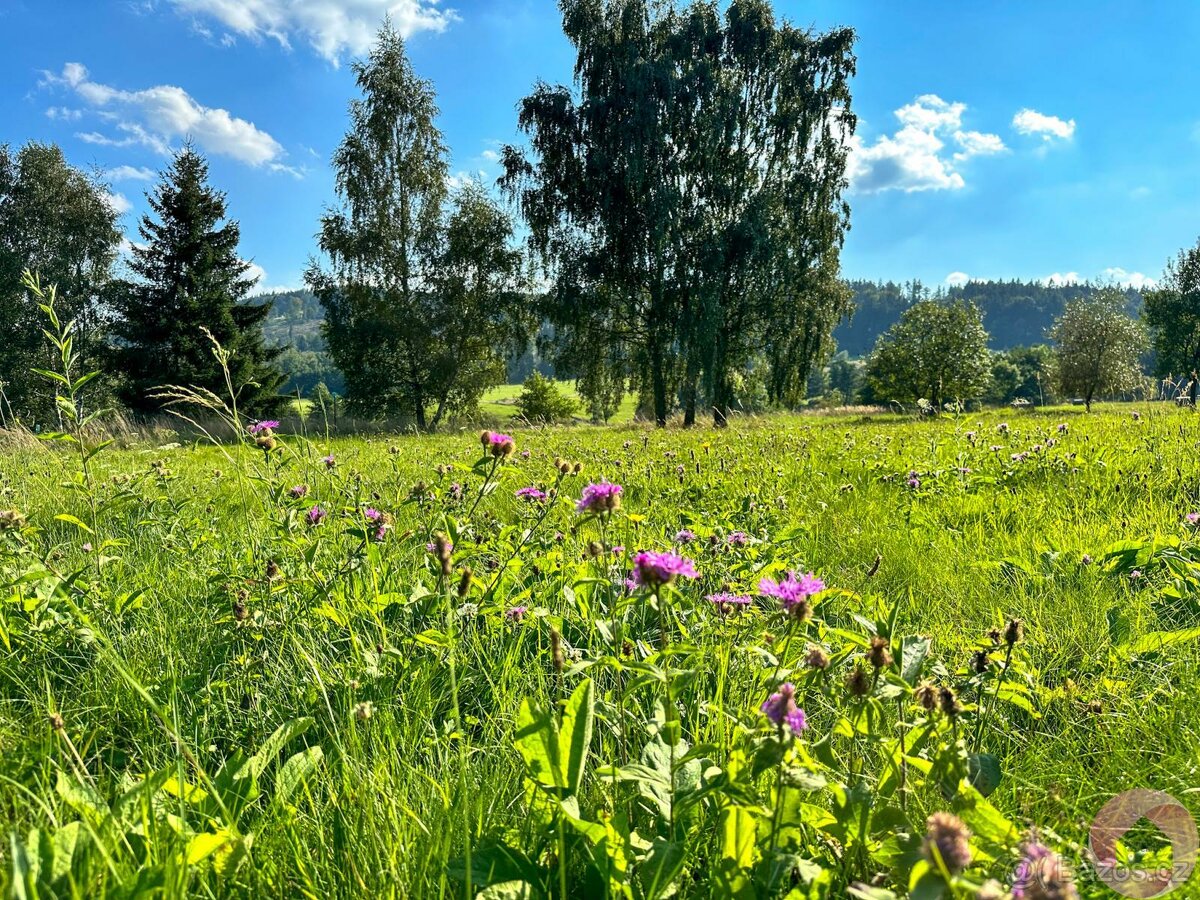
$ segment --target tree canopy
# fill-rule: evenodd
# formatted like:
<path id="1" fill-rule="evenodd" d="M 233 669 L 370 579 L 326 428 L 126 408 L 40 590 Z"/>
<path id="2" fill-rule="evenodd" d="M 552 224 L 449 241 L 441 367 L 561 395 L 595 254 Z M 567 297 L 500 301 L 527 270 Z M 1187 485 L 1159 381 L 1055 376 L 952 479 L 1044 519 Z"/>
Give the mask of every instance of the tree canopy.
<path id="1" fill-rule="evenodd" d="M 1070 302 L 1049 333 L 1055 344 L 1053 363 L 1054 381 L 1065 396 L 1082 396 L 1089 411 L 1095 397 L 1132 389 L 1141 378 L 1140 358 L 1147 344 L 1142 325 L 1127 313 L 1123 293 L 1116 289 L 1110 289 Z"/>
<path id="2" fill-rule="evenodd" d="M 1181 376 L 1190 384 L 1189 393 L 1193 406 L 1196 402 L 1200 365 L 1200 240 L 1194 247 L 1181 251 L 1177 257 L 1169 262 L 1162 278 L 1156 287 L 1145 292 L 1143 316 L 1151 335 L 1155 357 L 1156 374 L 1160 377 Z"/>

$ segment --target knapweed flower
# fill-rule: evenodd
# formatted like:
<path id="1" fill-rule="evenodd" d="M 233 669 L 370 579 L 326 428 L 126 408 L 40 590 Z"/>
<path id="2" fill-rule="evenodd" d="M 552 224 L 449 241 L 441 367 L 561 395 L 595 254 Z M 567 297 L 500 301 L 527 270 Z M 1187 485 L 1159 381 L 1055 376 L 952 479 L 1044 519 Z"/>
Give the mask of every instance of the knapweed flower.
<path id="1" fill-rule="evenodd" d="M 611 513 L 620 507 L 620 496 L 623 490 L 621 485 L 608 482 L 589 483 L 583 490 L 580 498 L 576 505 L 576 512 L 600 515 Z"/>
<path id="2" fill-rule="evenodd" d="M 660 552 L 642 551 L 634 556 L 634 569 L 631 577 L 636 586 L 654 589 L 673 583 L 678 578 L 697 578 L 698 574 L 692 561 L 670 552 Z"/>
<path id="3" fill-rule="evenodd" d="M 531 450 L 525 449 L 519 454 L 522 459 L 528 459 L 531 455 Z"/>
<path id="4" fill-rule="evenodd" d="M 721 592 L 707 595 L 706 599 L 715 606 L 716 610 L 723 616 L 727 615 L 734 610 L 746 607 L 752 604 L 753 600 L 750 596 L 734 594 L 729 592 Z"/>
<path id="5" fill-rule="evenodd" d="M 780 600 L 785 612 L 801 619 L 807 619 L 811 614 L 810 598 L 825 589 L 825 583 L 811 572 L 797 576 L 795 572 L 789 572 L 787 577 L 780 582 L 770 578 L 761 579 L 758 586 L 759 594 L 776 598 Z"/>
<path id="6" fill-rule="evenodd" d="M 745 532 L 735 531 L 728 535 L 727 542 L 730 546 L 737 547 L 745 547 L 749 542 L 749 537 Z"/>
<path id="7" fill-rule="evenodd" d="M 331 453 L 322 459 L 322 461 L 328 469 L 333 469 L 336 465 L 336 460 L 334 454 Z"/>
<path id="8" fill-rule="evenodd" d="M 299 484 L 290 488 L 289 491 L 290 496 L 295 499 L 300 499 L 306 496 L 309 490 L 309 489 L 307 484 Z"/>
<path id="9" fill-rule="evenodd" d="M 1188 525 L 1195 526 L 1200 525 L 1200 512 L 1189 512 L 1184 517 Z"/>
<path id="10" fill-rule="evenodd" d="M 516 499 L 523 500 L 529 502 L 540 502 L 547 499 L 547 494 L 533 485 L 519 489 L 515 493 Z"/>
<path id="11" fill-rule="evenodd" d="M 1056 426 L 1057 433 L 1062 434 L 1068 434 L 1069 428 L 1067 423 L 1061 423 Z"/>
<path id="12" fill-rule="evenodd" d="M 0 510 L 0 531 L 19 530 L 25 526 L 26 522 L 26 518 L 20 511 L 13 509 L 7 510 Z"/>
<path id="13" fill-rule="evenodd" d="M 910 489 L 915 490 L 919 489 L 921 482 L 919 478 L 912 474 L 906 481 L 906 484 Z"/>
<path id="14" fill-rule="evenodd" d="M 325 518 L 327 514 L 325 510 L 320 505 L 314 505 L 306 515 L 306 520 L 310 526 L 315 526 L 320 524 Z"/>
<path id="15" fill-rule="evenodd" d="M 1030 840 L 1023 847 L 1023 855 L 1014 872 L 1012 896 L 1015 900 L 1077 900 L 1078 895 L 1071 872 L 1059 855 L 1036 840 Z"/>
<path id="16" fill-rule="evenodd" d="M 265 420 L 249 426 L 248 430 L 251 435 L 269 434 L 274 430 L 280 428 L 280 422 L 275 420 Z"/>
<path id="17" fill-rule="evenodd" d="M 484 451 L 496 459 L 507 458 L 515 452 L 515 441 L 510 435 L 484 430 L 480 435 L 480 441 Z"/>
<path id="18" fill-rule="evenodd" d="M 1008 433 L 1009 429 L 1009 425 L 1006 423 L 1001 423 L 997 425 L 996 430 L 1001 433 L 1004 434 Z"/>
<path id="19" fill-rule="evenodd" d="M 526 606 L 520 605 L 508 609 L 505 613 L 506 618 L 513 621 L 519 621 L 524 617 L 528 610 Z"/>
<path id="20" fill-rule="evenodd" d="M 678 531 L 675 536 L 675 542 L 681 544 L 686 544 L 690 543 L 696 539 L 695 533 L 690 530 L 685 528 Z"/>
<path id="21" fill-rule="evenodd" d="M 1137 422 L 1141 420 L 1141 414 L 1136 411 L 1132 412 L 1132 417 L 1133 421 Z"/>
<path id="22" fill-rule="evenodd" d="M 806 718 L 804 710 L 795 704 L 795 689 L 791 683 L 780 684 L 779 690 L 762 703 L 760 709 L 774 725 L 782 727 L 786 725 L 794 735 L 802 732 L 807 726 Z"/>
<path id="23" fill-rule="evenodd" d="M 960 818 L 948 812 L 936 812 L 928 817 L 926 835 L 923 843 L 922 852 L 926 859 L 935 863 L 939 858 L 950 874 L 957 875 L 969 866 L 972 856 L 969 842 L 970 832 Z"/>

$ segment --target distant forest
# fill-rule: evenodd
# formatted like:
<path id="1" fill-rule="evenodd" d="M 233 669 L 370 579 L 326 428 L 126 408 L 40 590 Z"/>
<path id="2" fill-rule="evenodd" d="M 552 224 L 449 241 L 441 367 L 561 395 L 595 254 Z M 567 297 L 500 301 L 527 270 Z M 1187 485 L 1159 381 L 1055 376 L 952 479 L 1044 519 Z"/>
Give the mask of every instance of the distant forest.
<path id="1" fill-rule="evenodd" d="M 870 353 L 878 336 L 890 327 L 912 303 L 928 298 L 969 299 L 980 307 L 992 350 L 1004 350 L 1047 343 L 1046 333 L 1069 300 L 1092 295 L 1101 286 L 1085 282 L 1052 286 L 1036 281 L 972 281 L 960 287 L 930 289 L 917 280 L 902 283 L 853 280 L 846 282 L 853 292 L 854 314 L 835 328 L 836 350 L 856 359 Z M 267 344 L 286 348 L 278 361 L 288 379 L 282 391 L 308 396 L 319 382 L 336 394 L 341 394 L 344 380 L 327 353 L 321 329 L 323 311 L 316 297 L 307 289 L 258 295 L 253 301 L 273 300 L 273 310 L 263 327 Z M 535 368 L 548 376 L 554 374 L 552 366 L 540 357 L 532 344 L 525 354 L 509 362 L 508 382 L 521 383 Z M 1131 314 L 1136 314 L 1141 308 L 1141 293 L 1131 288 L 1126 290 Z"/>
<path id="2" fill-rule="evenodd" d="M 1004 350 L 1047 343 L 1046 333 L 1071 299 L 1093 295 L 1102 285 L 1085 282 L 1052 286 L 1036 281 L 971 281 L 960 287 L 930 289 L 917 280 L 904 283 L 851 280 L 847 282 L 853 293 L 853 316 L 833 329 L 838 351 L 844 351 L 852 358 L 863 357 L 871 351 L 878 336 L 892 325 L 911 304 L 924 299 L 970 300 L 979 307 L 992 350 Z M 1141 307 L 1141 293 L 1131 288 L 1126 290 L 1130 314 L 1137 314 Z"/>

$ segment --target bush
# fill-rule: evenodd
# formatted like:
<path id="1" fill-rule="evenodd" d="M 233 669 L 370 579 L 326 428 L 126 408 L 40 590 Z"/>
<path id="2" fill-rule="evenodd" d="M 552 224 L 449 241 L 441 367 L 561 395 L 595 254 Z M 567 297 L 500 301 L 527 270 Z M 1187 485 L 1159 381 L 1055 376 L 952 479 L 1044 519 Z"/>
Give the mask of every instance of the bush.
<path id="1" fill-rule="evenodd" d="M 549 423 L 561 421 L 571 418 L 576 410 L 576 402 L 562 393 L 553 381 L 535 371 L 524 381 L 522 391 L 517 400 L 517 405 L 520 416 L 532 423 Z"/>

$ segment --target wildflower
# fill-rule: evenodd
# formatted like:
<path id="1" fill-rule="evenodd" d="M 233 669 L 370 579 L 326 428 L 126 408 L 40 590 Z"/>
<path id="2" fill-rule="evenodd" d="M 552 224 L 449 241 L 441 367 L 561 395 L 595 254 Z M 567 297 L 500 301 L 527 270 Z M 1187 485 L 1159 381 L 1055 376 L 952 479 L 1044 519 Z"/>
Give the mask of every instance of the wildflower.
<path id="1" fill-rule="evenodd" d="M 1093 564 L 1093 559 L 1090 555 L 1085 553 L 1081 558 L 1081 564 L 1087 566 Z"/>
<path id="2" fill-rule="evenodd" d="M 760 594 L 777 598 L 781 601 L 784 611 L 797 619 L 804 620 L 811 616 L 811 606 L 809 598 L 825 589 L 825 583 L 811 572 L 797 576 L 795 572 L 789 572 L 787 578 L 781 581 L 763 577 L 758 586 Z"/>
<path id="3" fill-rule="evenodd" d="M 441 565 L 441 569 L 443 576 L 449 576 L 452 571 L 451 563 L 453 548 L 453 543 L 443 534 L 439 533 L 434 536 L 434 541 L 426 547 L 439 558 Z"/>
<path id="4" fill-rule="evenodd" d="M 1022 620 L 1014 618 L 1009 620 L 1005 628 L 1003 636 L 1006 644 L 1011 647 L 1022 640 L 1024 633 L 1023 624 Z"/>
<path id="5" fill-rule="evenodd" d="M 322 461 L 325 465 L 327 469 L 333 469 L 336 465 L 336 460 L 334 454 L 331 453 L 323 458 Z"/>
<path id="6" fill-rule="evenodd" d="M 977 432 L 973 431 L 969 431 L 964 434 L 967 440 L 972 443 L 976 440 Z"/>
<path id="7" fill-rule="evenodd" d="M 1015 869 L 1012 893 L 1013 900 L 1076 900 L 1079 896 L 1074 884 L 1072 873 L 1060 856 L 1036 840 L 1030 840 L 1023 846 L 1023 856 Z"/>
<path id="8" fill-rule="evenodd" d="M 762 703 L 760 709 L 775 726 L 787 726 L 793 734 L 798 734 L 807 728 L 806 716 L 803 709 L 798 707 L 795 702 L 795 689 L 791 683 L 780 684 L 779 690 Z"/>
<path id="9" fill-rule="evenodd" d="M 642 551 L 634 556 L 633 580 L 637 586 L 654 589 L 671 584 L 678 578 L 698 578 L 693 561 L 670 552 L 662 552 Z"/>
<path id="10" fill-rule="evenodd" d="M 997 425 L 997 431 L 1003 434 L 1007 434 L 1009 430 L 1009 425 L 1006 423 L 1001 423 Z"/>
<path id="11" fill-rule="evenodd" d="M 914 476 L 907 479 L 906 484 L 910 489 L 915 490 L 919 489 L 921 483 L 920 479 Z"/>
<path id="12" fill-rule="evenodd" d="M 865 669 L 860 665 L 856 664 L 854 670 L 846 676 L 845 683 L 847 688 L 853 697 L 860 698 L 864 697 L 871 692 L 871 685 L 868 679 Z"/>
<path id="13" fill-rule="evenodd" d="M 813 645 L 808 648 L 806 659 L 806 663 L 811 669 L 824 670 L 830 665 L 830 658 L 826 652 L 820 647 Z"/>
<path id="14" fill-rule="evenodd" d="M 968 867 L 971 861 L 970 832 L 960 818 L 948 812 L 937 812 L 928 817 L 926 825 L 927 829 L 921 853 L 930 861 L 935 863 L 939 860 L 952 875 L 956 875 Z"/>
<path id="15" fill-rule="evenodd" d="M 953 689 L 947 686 L 943 686 L 939 688 L 938 700 L 941 711 L 948 717 L 952 719 L 956 718 L 962 712 L 962 708 Z"/>
<path id="16" fill-rule="evenodd" d="M 1130 582 L 1135 582 L 1141 580 L 1143 577 L 1143 573 L 1138 569 L 1132 570 L 1129 575 Z"/>
<path id="17" fill-rule="evenodd" d="M 871 638 L 869 651 L 867 653 L 867 658 L 871 665 L 876 669 L 882 669 L 892 664 L 892 656 L 889 650 L 890 644 L 889 639 L 879 636 L 875 636 Z"/>
<path id="18" fill-rule="evenodd" d="M 325 510 L 320 505 L 315 505 L 307 512 L 306 517 L 307 521 L 310 526 L 315 526 L 320 524 L 325 518 L 327 514 Z"/>
<path id="19" fill-rule="evenodd" d="M 268 454 L 276 449 L 277 445 L 277 441 L 271 433 L 269 431 L 255 436 L 255 444 L 266 453 Z"/>
<path id="20" fill-rule="evenodd" d="M 523 449 L 519 455 L 523 459 L 528 459 L 531 455 L 531 451 L 527 449 Z"/>
<path id="21" fill-rule="evenodd" d="M 1001 883 L 995 879 L 989 879 L 981 885 L 976 895 L 976 900 L 1003 900 L 1007 895 Z"/>
<path id="22" fill-rule="evenodd" d="M 1003 449 L 1000 445 L 991 445 L 989 448 L 990 452 L 997 453 Z"/>
<path id="23" fill-rule="evenodd" d="M 473 577 L 472 569 L 468 568 L 464 568 L 461 572 L 457 591 L 459 598 L 465 597 L 469 592 Z"/>
<path id="24" fill-rule="evenodd" d="M 723 616 L 728 614 L 736 608 L 748 606 L 752 603 L 752 598 L 748 596 L 735 594 L 728 592 L 721 592 L 707 595 L 706 599 L 713 604 L 719 613 Z"/>
<path id="25" fill-rule="evenodd" d="M 520 605 L 508 609 L 505 613 L 506 618 L 513 621 L 521 621 L 527 612 L 528 610 L 526 606 Z"/>
<path id="26" fill-rule="evenodd" d="M 933 682 L 927 681 L 923 681 L 914 691 L 914 698 L 918 704 L 927 712 L 932 712 L 937 708 L 939 700 L 939 692 L 937 687 Z"/>
<path id="27" fill-rule="evenodd" d="M 22 513 L 14 509 L 8 510 L 0 510 L 0 531 L 17 530 L 23 528 L 26 524 L 26 518 Z"/>
<path id="28" fill-rule="evenodd" d="M 269 435 L 274 430 L 280 428 L 280 422 L 275 420 L 265 420 L 249 426 L 248 430 L 251 435 L 257 435 L 264 434 Z"/>
<path id="29" fill-rule="evenodd" d="M 675 542 L 681 544 L 686 544 L 690 543 L 696 539 L 696 534 L 689 529 L 684 528 L 678 531 L 675 536 Z"/>
<path id="30" fill-rule="evenodd" d="M 265 569 L 265 576 L 268 581 L 273 581 L 279 578 L 281 574 L 281 569 L 277 562 L 272 559 L 268 559 Z"/>
<path id="31" fill-rule="evenodd" d="M 516 499 L 523 500 L 530 502 L 540 502 L 547 499 L 547 494 L 536 487 L 532 486 L 528 486 L 520 489 L 515 492 Z"/>
<path id="32" fill-rule="evenodd" d="M 1067 423 L 1059 423 L 1056 429 L 1058 434 L 1067 434 L 1069 430 Z"/>
<path id="33" fill-rule="evenodd" d="M 1189 525 L 1194 526 L 1200 525 L 1200 512 L 1190 512 L 1185 515 L 1185 520 Z"/>
<path id="34" fill-rule="evenodd" d="M 565 663 L 562 644 L 562 638 L 558 630 L 552 627 L 550 630 L 551 658 L 553 667 L 557 673 L 561 674 Z"/>
<path id="35" fill-rule="evenodd" d="M 727 542 L 730 546 L 737 547 L 745 547 L 749 542 L 749 536 L 744 532 L 736 531 L 727 536 Z"/>
<path id="36" fill-rule="evenodd" d="M 1141 420 L 1141 414 L 1136 411 L 1132 412 L 1132 417 L 1133 421 L 1137 422 Z"/>
<path id="37" fill-rule="evenodd" d="M 463 619 L 470 619 L 474 618 L 478 615 L 479 611 L 478 605 L 472 602 L 465 602 L 456 611 L 458 616 Z"/>
<path id="38" fill-rule="evenodd" d="M 977 674 L 983 674 L 988 671 L 991 662 L 989 654 L 986 650 L 978 650 L 973 653 L 971 659 L 971 668 Z"/>
<path id="39" fill-rule="evenodd" d="M 239 622 L 245 621 L 250 616 L 244 599 L 240 596 L 235 599 L 232 607 L 232 611 L 234 619 Z"/>
<path id="40" fill-rule="evenodd" d="M 298 484 L 290 488 L 289 491 L 290 496 L 294 499 L 300 499 L 306 496 L 309 490 L 308 485 L 306 484 Z"/>
<path id="41" fill-rule="evenodd" d="M 515 451 L 515 441 L 510 435 L 484 430 L 480 435 L 481 443 L 485 452 L 490 454 L 495 459 L 509 458 Z"/>
<path id="42" fill-rule="evenodd" d="M 373 716 L 375 709 L 373 703 L 369 701 L 362 701 L 355 705 L 354 710 L 354 716 L 356 720 L 361 721 L 369 720 Z"/>
<path id="43" fill-rule="evenodd" d="M 576 512 L 600 515 L 611 513 L 620 508 L 620 496 L 623 490 L 621 485 L 608 482 L 589 483 L 582 491 L 580 500 L 576 503 Z"/>
<path id="44" fill-rule="evenodd" d="M 65 727 L 65 721 L 61 714 L 56 712 L 49 714 L 48 719 L 51 729 L 55 732 L 62 732 Z"/>
<path id="45" fill-rule="evenodd" d="M 458 501 L 462 499 L 463 493 L 463 489 L 461 483 L 454 482 L 448 487 L 447 494 L 448 498 L 452 501 Z"/>

